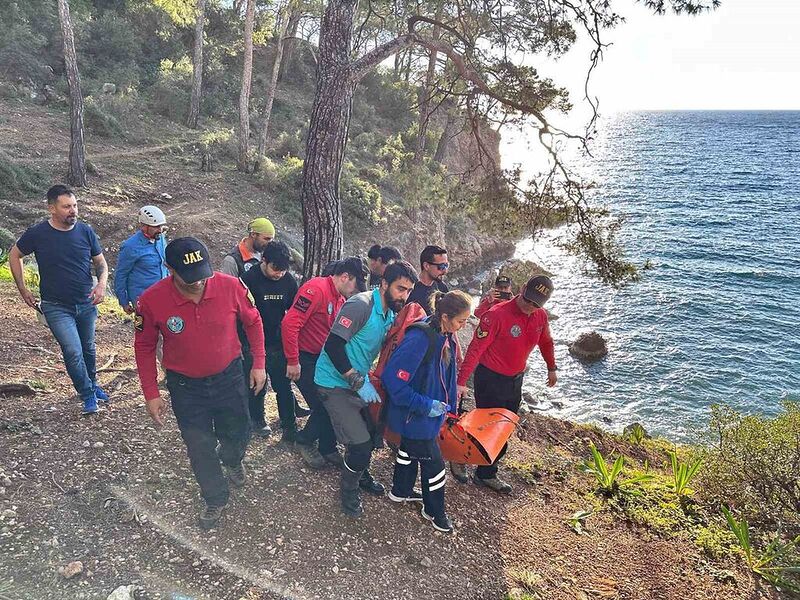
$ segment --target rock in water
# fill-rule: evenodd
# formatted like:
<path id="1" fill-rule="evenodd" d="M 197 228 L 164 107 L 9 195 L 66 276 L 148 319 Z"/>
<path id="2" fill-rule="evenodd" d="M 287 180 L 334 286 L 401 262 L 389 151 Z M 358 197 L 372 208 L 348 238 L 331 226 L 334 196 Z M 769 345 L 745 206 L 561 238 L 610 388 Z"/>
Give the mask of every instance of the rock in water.
<path id="1" fill-rule="evenodd" d="M 598 361 L 607 355 L 608 351 L 606 341 L 599 333 L 594 331 L 581 334 L 569 347 L 569 352 L 578 359 L 590 362 Z"/>

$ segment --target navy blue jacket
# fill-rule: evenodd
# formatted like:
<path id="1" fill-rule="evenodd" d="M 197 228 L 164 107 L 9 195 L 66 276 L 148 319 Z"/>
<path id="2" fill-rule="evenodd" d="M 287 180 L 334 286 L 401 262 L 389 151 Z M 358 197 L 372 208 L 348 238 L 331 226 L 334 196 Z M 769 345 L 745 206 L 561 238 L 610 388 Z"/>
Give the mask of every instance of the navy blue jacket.
<path id="1" fill-rule="evenodd" d="M 457 404 L 457 353 L 456 344 L 451 334 L 435 333 L 436 346 L 429 361 L 422 365 L 429 343 L 429 335 L 419 328 L 410 328 L 406 332 L 401 342 L 389 359 L 380 378 L 389 399 L 387 418 L 387 424 L 390 429 L 409 439 L 420 440 L 431 440 L 436 438 L 446 415 L 428 417 L 434 400 L 448 403 L 448 412 L 455 413 Z M 448 366 L 443 359 L 443 350 L 446 343 L 450 348 L 450 360 Z"/>
<path id="2" fill-rule="evenodd" d="M 114 290 L 121 306 L 125 306 L 129 303 L 135 304 L 141 294 L 149 287 L 168 275 L 165 263 L 165 240 L 163 235 L 153 241 L 149 240 L 140 230 L 122 243 L 118 257 L 117 268 L 114 279 Z"/>

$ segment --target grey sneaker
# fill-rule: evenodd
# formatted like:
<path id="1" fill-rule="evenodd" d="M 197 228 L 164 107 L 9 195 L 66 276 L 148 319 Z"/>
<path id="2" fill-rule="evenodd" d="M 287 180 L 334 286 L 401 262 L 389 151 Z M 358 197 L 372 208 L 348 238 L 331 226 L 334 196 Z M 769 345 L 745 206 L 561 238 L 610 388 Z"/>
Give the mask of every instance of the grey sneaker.
<path id="1" fill-rule="evenodd" d="M 464 484 L 468 483 L 469 479 L 467 470 L 466 465 L 457 463 L 450 462 L 450 468 L 451 472 L 456 480 L 460 483 Z"/>
<path id="2" fill-rule="evenodd" d="M 316 447 L 312 445 L 308 445 L 297 442 L 295 446 L 305 463 L 310 467 L 316 470 L 324 469 L 328 463 L 319 452 Z"/>
<path id="3" fill-rule="evenodd" d="M 473 478 L 473 482 L 478 485 L 488 487 L 502 494 L 509 494 L 513 489 L 511 485 L 504 481 L 496 477 L 490 478 L 479 478 L 476 474 Z"/>
<path id="4" fill-rule="evenodd" d="M 434 517 L 426 513 L 424 506 L 421 511 L 422 517 L 431 522 L 431 523 L 436 530 L 445 533 L 449 533 L 453 531 L 453 525 L 449 518 L 445 515 Z"/>
<path id="5" fill-rule="evenodd" d="M 238 466 L 234 467 L 225 466 L 226 473 L 232 485 L 238 488 L 242 488 L 246 483 L 247 475 L 244 463 L 240 462 Z"/>
<path id="6" fill-rule="evenodd" d="M 211 506 L 207 505 L 199 515 L 199 525 L 201 529 L 208 530 L 215 527 L 220 519 L 225 508 L 225 506 Z"/>

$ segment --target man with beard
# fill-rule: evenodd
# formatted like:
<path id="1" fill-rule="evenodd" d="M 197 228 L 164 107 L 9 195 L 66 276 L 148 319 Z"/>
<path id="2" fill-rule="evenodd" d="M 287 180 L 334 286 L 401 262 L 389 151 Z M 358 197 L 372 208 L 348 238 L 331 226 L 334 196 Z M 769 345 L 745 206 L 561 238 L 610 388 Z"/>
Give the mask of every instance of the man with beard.
<path id="1" fill-rule="evenodd" d="M 206 505 L 199 517 L 200 528 L 211 529 L 217 524 L 229 499 L 229 482 L 237 487 L 243 487 L 247 481 L 243 461 L 249 437 L 248 423 L 247 388 L 257 395 L 266 382 L 264 340 L 261 317 L 250 299 L 248 290 L 241 281 L 221 273 L 213 273 L 207 247 L 194 237 L 174 239 L 166 248 L 165 257 L 171 276 L 160 281 L 144 292 L 137 303 L 135 349 L 137 368 L 147 410 L 157 427 L 163 426 L 165 406 L 157 384 L 155 353 L 158 337 L 163 337 L 163 362 L 172 408 L 189 456 L 191 466 Z M 243 326 L 251 346 L 253 365 L 249 373 L 243 374 L 241 349 L 236 328 L 240 322 Z"/>
<path id="2" fill-rule="evenodd" d="M 430 296 L 437 290 L 445 294 L 450 290 L 442 280 L 443 276 L 447 274 L 449 266 L 446 248 L 434 245 L 429 245 L 424 248 L 420 256 L 420 263 L 421 269 L 419 277 L 407 302 L 415 302 L 421 306 L 427 314 L 431 315 L 430 302 Z"/>
<path id="3" fill-rule="evenodd" d="M 120 305 L 127 314 L 135 313 L 135 305 L 139 297 L 146 289 L 168 275 L 165 263 L 165 245 L 164 232 L 166 225 L 166 216 L 157 206 L 144 206 L 139 210 L 138 220 L 140 227 L 138 231 L 121 244 L 114 279 L 114 290 Z"/>
<path id="4" fill-rule="evenodd" d="M 368 470 L 374 445 L 371 432 L 363 411 L 368 404 L 380 401 L 377 391 L 369 381 L 368 372 L 380 351 L 387 332 L 407 300 L 417 280 L 417 274 L 409 263 L 401 260 L 386 267 L 380 287 L 351 297 L 341 308 L 326 340 L 324 349 L 317 363 L 315 378 L 321 400 L 327 410 L 337 438 L 346 448 L 340 486 L 342 507 L 344 514 L 359 518 L 363 513 L 359 488 L 375 495 L 382 495 L 385 491 L 384 486 L 374 480 Z"/>
<path id="5" fill-rule="evenodd" d="M 26 304 L 43 314 L 62 351 L 66 368 L 75 389 L 82 401 L 84 415 L 98 412 L 98 401 L 108 401 L 108 396 L 96 383 L 95 323 L 97 316 L 97 304 L 101 303 L 105 295 L 108 275 L 108 269 L 98 237 L 89 225 L 78 221 L 78 203 L 73 191 L 65 185 L 54 185 L 47 192 L 49 219 L 31 227 L 20 237 L 9 253 L 9 266 L 20 294 Z M 26 286 L 22 258 L 31 253 L 35 254 L 40 276 L 41 303 Z M 91 272 L 93 266 L 98 280 L 94 285 Z"/>
<path id="6" fill-rule="evenodd" d="M 252 267 L 258 265 L 261 259 L 261 255 L 267 244 L 275 238 L 275 228 L 271 221 L 262 216 L 251 221 L 248 225 L 248 235 L 240 241 L 222 261 L 220 271 L 229 275 L 240 278 Z"/>
<path id="7" fill-rule="evenodd" d="M 268 218 L 260 217 L 251 221 L 248 225 L 248 235 L 240 241 L 222 261 L 220 271 L 227 274 L 241 279 L 252 267 L 259 265 L 264 249 L 275 237 L 276 231 L 272 222 Z M 260 398 L 250 394 L 249 405 L 251 409 L 251 429 L 256 436 L 265 438 L 271 436 L 271 428 L 263 422 L 263 403 L 267 389 L 262 390 Z M 243 357 L 243 369 L 246 377 L 252 366 L 252 359 L 246 335 L 240 325 L 239 334 Z M 311 411 L 295 403 L 295 414 L 300 417 L 308 416 Z M 258 406 L 262 407 L 260 415 L 258 410 Z"/>

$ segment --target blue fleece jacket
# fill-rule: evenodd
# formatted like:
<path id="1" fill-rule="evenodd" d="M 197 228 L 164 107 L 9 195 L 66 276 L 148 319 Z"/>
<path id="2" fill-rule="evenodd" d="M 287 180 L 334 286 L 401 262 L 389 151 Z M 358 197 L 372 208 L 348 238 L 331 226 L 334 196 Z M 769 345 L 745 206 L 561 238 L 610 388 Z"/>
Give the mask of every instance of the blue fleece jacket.
<path id="1" fill-rule="evenodd" d="M 431 440 L 436 438 L 446 415 L 435 417 L 427 416 L 434 400 L 448 403 L 448 412 L 455 413 L 457 405 L 456 366 L 456 346 L 451 334 L 435 334 L 436 346 L 431 358 L 426 364 L 422 364 L 429 342 L 428 333 L 417 328 L 410 328 L 387 363 L 380 379 L 389 398 L 387 422 L 390 429 L 409 439 L 422 440 Z M 450 360 L 448 366 L 443 359 L 443 349 L 446 343 L 450 346 Z"/>
<path id="2" fill-rule="evenodd" d="M 129 303 L 135 304 L 139 296 L 149 287 L 168 275 L 164 255 L 166 242 L 163 235 L 152 242 L 139 230 L 120 245 L 117 268 L 114 279 L 114 290 L 121 306 L 125 306 Z"/>

